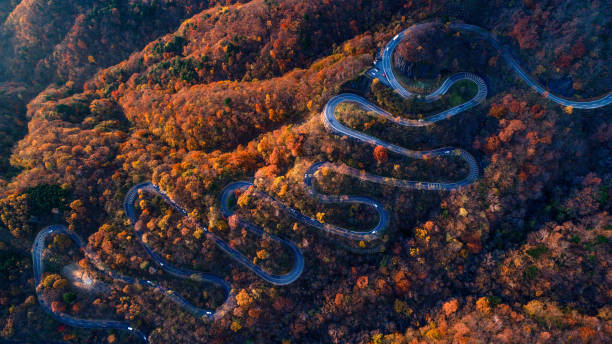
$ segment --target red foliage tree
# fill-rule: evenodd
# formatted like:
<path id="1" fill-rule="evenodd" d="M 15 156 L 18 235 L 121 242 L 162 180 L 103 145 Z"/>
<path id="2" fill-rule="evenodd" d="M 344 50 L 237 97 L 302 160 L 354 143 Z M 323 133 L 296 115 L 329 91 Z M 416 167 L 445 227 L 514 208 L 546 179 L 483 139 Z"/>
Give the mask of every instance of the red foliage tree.
<path id="1" fill-rule="evenodd" d="M 376 146 L 374 150 L 374 157 L 378 163 L 383 163 L 387 161 L 388 159 L 388 153 L 386 149 L 382 146 L 378 145 L 380 146 Z"/>

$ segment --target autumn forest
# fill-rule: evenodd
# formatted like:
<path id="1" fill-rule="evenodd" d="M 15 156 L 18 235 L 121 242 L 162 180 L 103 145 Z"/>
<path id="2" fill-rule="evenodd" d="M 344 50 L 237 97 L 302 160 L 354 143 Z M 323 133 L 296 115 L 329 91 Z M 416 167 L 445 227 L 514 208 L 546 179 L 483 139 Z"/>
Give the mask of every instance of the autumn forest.
<path id="1" fill-rule="evenodd" d="M 334 343 L 380 344 L 435 343 L 610 343 L 612 339 L 612 7 L 609 1 L 537 0 L 79 0 L 0 0 L 0 342 L 17 343 Z"/>

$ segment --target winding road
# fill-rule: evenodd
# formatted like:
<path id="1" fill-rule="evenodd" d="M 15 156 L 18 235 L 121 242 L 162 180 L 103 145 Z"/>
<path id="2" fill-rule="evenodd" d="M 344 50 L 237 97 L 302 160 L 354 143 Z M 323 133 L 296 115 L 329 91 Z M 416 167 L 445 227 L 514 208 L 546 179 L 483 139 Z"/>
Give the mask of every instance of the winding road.
<path id="1" fill-rule="evenodd" d="M 79 248 L 83 251 L 87 258 L 93 261 L 98 270 L 106 272 L 109 275 L 126 283 L 134 284 L 140 281 L 129 277 L 121 276 L 109 270 L 99 268 L 99 260 L 95 254 L 88 249 L 85 241 L 77 234 L 62 225 L 54 225 L 47 227 L 37 234 L 32 249 L 33 267 L 38 301 L 43 309 L 58 321 L 70 326 L 84 328 L 115 329 L 129 332 L 134 334 L 147 343 L 147 335 L 132 327 L 129 323 L 111 320 L 89 319 L 83 319 L 77 318 L 63 312 L 53 312 L 50 304 L 42 294 L 41 287 L 41 279 L 44 272 L 43 254 L 46 246 L 45 245 L 46 239 L 55 235 L 62 234 L 66 235 L 72 239 Z"/>
<path id="2" fill-rule="evenodd" d="M 452 31 L 473 33 L 480 38 L 488 41 L 500 54 L 515 73 L 531 88 L 544 97 L 554 102 L 563 106 L 570 106 L 576 109 L 594 109 L 609 105 L 612 101 L 612 91 L 596 99 L 584 101 L 573 101 L 553 94 L 541 85 L 522 68 L 517 60 L 512 55 L 507 45 L 502 44 L 501 40 L 494 34 L 481 27 L 475 25 L 460 23 L 450 23 L 447 28 Z M 392 68 L 392 55 L 396 47 L 413 32 L 422 29 L 438 24 L 434 22 L 428 22 L 414 25 L 396 35 L 385 47 L 382 53 L 381 65 L 382 67 L 377 76 L 384 82 L 388 84 L 402 96 L 407 97 L 415 95 L 404 88 L 395 78 Z M 440 88 L 425 97 L 428 100 L 434 100 L 447 91 L 444 84 Z M 445 83 L 454 77 L 453 76 L 445 81 Z"/>
<path id="3" fill-rule="evenodd" d="M 355 104 L 374 115 L 384 118 L 396 124 L 407 127 L 424 127 L 454 116 L 478 105 L 486 99 L 488 89 L 483 79 L 473 73 L 462 72 L 453 75 L 444 81 L 440 87 L 430 94 L 418 98 L 424 101 L 431 102 L 439 99 L 457 82 L 465 80 L 476 84 L 477 91 L 473 98 L 464 103 L 426 118 L 418 120 L 401 118 L 393 115 L 355 94 L 340 94 L 330 99 L 320 115 L 324 125 L 331 133 L 375 146 L 381 146 L 390 151 L 412 159 L 426 159 L 434 157 L 457 157 L 465 162 L 469 170 L 467 175 L 462 180 L 447 183 L 403 180 L 375 175 L 341 164 L 333 164 L 329 162 L 319 162 L 312 165 L 305 171 L 303 183 L 305 188 L 313 198 L 323 203 L 362 204 L 373 207 L 378 215 L 379 221 L 373 228 L 362 231 L 355 231 L 322 222 L 302 214 L 274 197 L 256 189 L 250 181 L 240 181 L 229 184 L 222 192 L 220 201 L 223 214 L 226 218 L 233 214 L 231 203 L 237 193 L 250 189 L 299 221 L 327 233 L 354 240 L 370 241 L 378 238 L 383 234 L 389 223 L 389 215 L 380 202 L 367 197 L 343 195 L 327 195 L 319 193 L 314 186 L 313 179 L 317 171 L 325 168 L 366 181 L 408 189 L 429 190 L 453 190 L 473 183 L 478 177 L 478 164 L 470 152 L 457 148 L 443 148 L 425 151 L 409 150 L 347 127 L 336 118 L 335 111 L 340 104 L 347 103 Z M 217 276 L 197 271 L 177 267 L 157 253 L 143 241 L 142 232 L 136 229 L 138 215 L 134 205 L 140 192 L 145 192 L 160 196 L 185 218 L 189 213 L 150 181 L 131 187 L 125 198 L 124 209 L 142 246 L 153 261 L 162 269 L 175 277 L 216 284 L 226 291 L 226 299 L 222 306 L 215 310 L 200 309 L 173 291 L 155 282 L 124 276 L 106 268 L 97 255 L 88 249 L 85 241 L 77 234 L 60 225 L 49 226 L 41 231 L 35 239 L 32 251 L 38 299 L 43 309 L 60 322 L 72 326 L 85 328 L 114 329 L 131 332 L 147 343 L 147 336 L 123 321 L 79 319 L 62 312 L 53 312 L 49 304 L 40 293 L 40 284 L 44 270 L 43 257 L 46 239 L 57 234 L 64 234 L 70 237 L 99 271 L 126 284 L 137 284 L 154 288 L 167 296 L 174 302 L 196 316 L 208 321 L 220 318 L 235 306 L 235 294 L 230 284 Z M 206 238 L 213 241 L 223 252 L 264 280 L 275 285 L 287 285 L 299 278 L 304 268 L 304 258 L 299 248 L 292 242 L 268 233 L 252 223 L 238 219 L 240 225 L 255 235 L 268 238 L 279 243 L 289 249 L 294 257 L 294 265 L 290 271 L 282 275 L 273 275 L 252 263 L 250 259 L 228 245 L 201 223 L 196 225 L 206 233 Z M 552 94 L 539 84 L 523 70 L 504 45 L 492 34 L 477 26 L 466 24 L 455 23 L 448 26 L 451 30 L 471 32 L 489 41 L 499 52 L 514 71 L 534 90 L 553 102 L 578 109 L 591 109 L 609 105 L 612 101 L 612 92 L 598 99 L 586 101 L 573 101 Z M 396 79 L 391 65 L 392 55 L 397 45 L 413 31 L 435 23 L 426 23 L 412 26 L 398 34 L 387 44 L 382 53 L 382 57 L 368 74 L 379 79 L 403 97 L 417 96 L 405 89 Z"/>
<path id="4" fill-rule="evenodd" d="M 274 275 L 267 272 L 251 262 L 251 260 L 238 251 L 231 247 L 216 235 L 208 230 L 206 226 L 199 222 L 194 223 L 206 233 L 206 239 L 211 240 L 215 243 L 217 247 L 227 254 L 233 259 L 266 281 L 276 285 L 286 285 L 295 281 L 302 273 L 304 266 L 304 259 L 302 254 L 298 247 L 292 242 L 270 234 L 255 226 L 245 226 L 247 230 L 256 235 L 261 237 L 265 237 L 277 242 L 289 249 L 295 258 L 294 265 L 290 271 L 283 275 Z M 169 197 L 155 185 L 150 182 L 145 182 L 132 187 L 127 194 L 124 203 L 124 207 L 126 214 L 134 228 L 138 220 L 134 204 L 138 196 L 139 192 L 147 192 L 161 197 L 184 217 L 188 217 L 188 212 Z M 191 276 L 200 272 L 195 271 L 180 269 L 176 267 L 156 253 L 149 246 L 145 244 L 142 237 L 143 233 L 135 229 L 135 231 L 142 245 L 152 259 L 161 267 L 165 270 L 178 277 L 185 276 Z M 220 284 L 226 286 L 228 291 L 231 289 L 226 282 L 216 276 L 204 274 L 202 280 Z M 215 312 L 209 312 L 210 317 L 214 317 Z"/>

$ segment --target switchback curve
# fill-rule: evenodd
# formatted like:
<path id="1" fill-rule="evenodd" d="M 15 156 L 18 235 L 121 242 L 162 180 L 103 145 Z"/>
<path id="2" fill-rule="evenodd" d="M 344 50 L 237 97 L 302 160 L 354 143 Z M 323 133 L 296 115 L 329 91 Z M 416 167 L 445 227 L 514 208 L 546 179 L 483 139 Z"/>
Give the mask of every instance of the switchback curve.
<path id="1" fill-rule="evenodd" d="M 88 249 L 84 240 L 77 234 L 62 225 L 52 225 L 40 231 L 35 238 L 32 250 L 33 267 L 36 286 L 37 299 L 42 308 L 49 314 L 58 321 L 70 326 L 83 328 L 104 329 L 114 329 L 124 331 L 135 334 L 142 341 L 147 342 L 147 336 L 138 330 L 133 328 L 129 323 L 111 320 L 89 319 L 83 319 L 74 317 L 62 312 L 53 312 L 51 305 L 41 294 L 40 286 L 42 277 L 44 270 L 43 254 L 44 252 L 46 239 L 57 234 L 62 234 L 66 235 L 72 239 L 88 258 L 93 257 L 93 260 L 99 262 L 94 254 Z M 126 280 L 132 279 L 126 276 Z"/>
<path id="2" fill-rule="evenodd" d="M 449 23 L 448 29 L 459 32 L 467 32 L 475 34 L 481 38 L 488 41 L 499 53 L 514 72 L 531 88 L 544 97 L 560 105 L 577 109 L 594 109 L 609 105 L 612 101 L 612 91 L 596 99 L 583 101 L 576 101 L 564 98 L 554 94 L 549 91 L 540 84 L 523 69 L 517 60 L 512 55 L 508 46 L 503 44 L 497 36 L 481 27 L 474 25 L 462 23 Z M 391 39 L 385 47 L 382 53 L 382 71 L 377 72 L 377 77 L 389 85 L 402 96 L 407 97 L 415 95 L 404 88 L 397 80 L 394 75 L 392 67 L 392 55 L 396 47 L 412 32 L 422 28 L 436 24 L 435 22 L 424 23 L 416 24 L 399 33 Z M 441 88 L 424 97 L 428 101 L 435 100 L 447 90 L 442 84 Z"/>
<path id="3" fill-rule="evenodd" d="M 302 273 L 304 266 L 304 261 L 302 253 L 296 245 L 292 242 L 268 233 L 254 226 L 246 227 L 250 232 L 258 236 L 269 238 L 288 248 L 295 257 L 294 265 L 288 273 L 281 275 L 270 274 L 251 262 L 252 261 L 235 249 L 231 247 L 214 233 L 210 232 L 206 226 L 199 222 L 195 222 L 199 229 L 203 230 L 206 235 L 207 240 L 212 240 L 216 245 L 220 249 L 236 261 L 266 281 L 276 285 L 286 285 L 295 281 Z M 134 207 L 139 192 L 147 192 L 161 197 L 167 203 L 175 209 L 184 217 L 188 217 L 188 212 L 168 196 L 154 184 L 150 182 L 144 182 L 133 187 L 128 191 L 124 203 L 124 207 L 126 214 L 135 230 L 140 240 L 139 240 L 149 255 L 163 268 L 169 272 L 182 271 L 186 271 L 192 274 L 198 272 L 177 268 L 156 253 L 147 245 L 142 240 L 142 232 L 136 230 L 135 226 L 138 220 L 138 216 Z M 217 276 L 213 276 L 215 280 L 219 280 Z"/>

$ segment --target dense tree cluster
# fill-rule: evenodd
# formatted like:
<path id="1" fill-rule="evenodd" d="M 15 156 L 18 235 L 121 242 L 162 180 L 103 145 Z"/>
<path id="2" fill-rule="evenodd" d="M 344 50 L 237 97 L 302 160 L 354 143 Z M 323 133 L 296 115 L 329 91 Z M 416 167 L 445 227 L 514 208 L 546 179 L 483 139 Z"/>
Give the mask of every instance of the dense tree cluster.
<path id="1" fill-rule="evenodd" d="M 14 6 L 11 13 L 4 19 L 0 35 L 2 39 L 2 53 L 0 59 L 6 68 L 2 71 L 4 78 L 36 83 L 43 87 L 51 81 L 63 80 L 84 81 L 96 70 L 119 62 L 128 57 L 131 52 L 142 47 L 143 44 L 176 28 L 182 20 L 210 6 L 217 5 L 216 1 L 195 1 L 191 0 L 169 1 L 165 0 L 148 2 L 117 0 L 93 0 L 74 2 L 62 0 L 36 1 L 22 1 Z M 5 1 L 9 6 L 16 1 Z"/>

